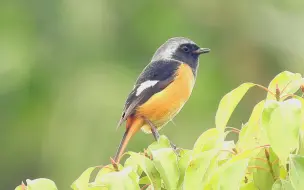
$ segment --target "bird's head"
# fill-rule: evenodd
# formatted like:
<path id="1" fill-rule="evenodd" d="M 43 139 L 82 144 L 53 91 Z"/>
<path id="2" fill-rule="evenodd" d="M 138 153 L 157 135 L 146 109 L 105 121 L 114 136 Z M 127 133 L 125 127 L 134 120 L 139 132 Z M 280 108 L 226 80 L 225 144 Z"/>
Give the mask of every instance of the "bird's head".
<path id="1" fill-rule="evenodd" d="M 196 67 L 198 63 L 198 59 L 200 55 L 206 53 L 210 52 L 210 48 L 201 48 L 195 43 L 191 40 L 183 37 L 175 37 L 168 40 L 162 45 L 158 48 L 154 55 L 151 61 L 155 61 L 163 59 L 174 59 L 190 65 L 192 67 Z"/>

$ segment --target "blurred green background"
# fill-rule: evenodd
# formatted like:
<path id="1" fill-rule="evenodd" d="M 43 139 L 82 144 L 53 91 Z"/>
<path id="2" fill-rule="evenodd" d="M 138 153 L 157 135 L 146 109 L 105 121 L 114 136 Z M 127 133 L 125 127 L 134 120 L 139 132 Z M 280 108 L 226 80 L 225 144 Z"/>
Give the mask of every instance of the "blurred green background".
<path id="1" fill-rule="evenodd" d="M 208 128 L 214 127 L 215 112 L 222 96 L 243 82 L 250 81 L 266 85 L 275 75 L 284 70 L 303 73 L 304 67 L 304 0 L 235 1 L 214 0 L 210 1 L 167 1 L 69 0 L 60 1 L 32 0 L 22 1 L 12 0 L 0 1 L 0 160 L 0 189 L 12 189 L 23 180 L 44 177 L 53 179 L 60 189 L 69 189 L 69 186 L 87 167 L 109 163 L 109 157 L 114 155 L 125 128 L 115 130 L 124 102 L 138 75 L 150 60 L 155 50 L 169 38 L 176 36 L 188 37 L 203 47 L 212 48 L 212 53 L 201 56 L 200 65 L 196 86 L 190 99 L 178 116 L 174 119 L 175 125 L 171 123 L 161 131 L 180 147 L 190 148 L 201 133 Z M 246 121 L 254 104 L 267 93 L 259 89 L 254 89 L 249 92 L 233 115 L 230 126 L 239 127 Z M 127 150 L 140 151 L 154 140 L 152 136 L 139 133 L 130 142 Z"/>

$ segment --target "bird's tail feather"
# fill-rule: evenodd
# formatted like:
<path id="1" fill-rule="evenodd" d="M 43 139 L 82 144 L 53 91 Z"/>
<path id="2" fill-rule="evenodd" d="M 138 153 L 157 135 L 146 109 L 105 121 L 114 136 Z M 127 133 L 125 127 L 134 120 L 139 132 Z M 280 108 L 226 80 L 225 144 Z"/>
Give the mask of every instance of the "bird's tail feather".
<path id="1" fill-rule="evenodd" d="M 126 148 L 128 143 L 134 134 L 142 127 L 143 123 L 143 119 L 140 118 L 130 117 L 127 119 L 126 130 L 121 141 L 116 154 L 114 160 L 116 163 L 119 163 L 120 159 Z"/>

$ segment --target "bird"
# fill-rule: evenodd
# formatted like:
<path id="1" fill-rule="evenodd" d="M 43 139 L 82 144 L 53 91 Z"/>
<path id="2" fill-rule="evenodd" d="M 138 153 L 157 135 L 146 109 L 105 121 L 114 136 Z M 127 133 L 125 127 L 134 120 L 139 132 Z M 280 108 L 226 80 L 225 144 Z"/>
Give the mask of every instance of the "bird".
<path id="1" fill-rule="evenodd" d="M 210 48 L 200 48 L 196 43 L 189 39 L 184 37 L 174 37 L 169 39 L 157 49 L 148 65 L 143 70 L 135 82 L 133 90 L 130 92 L 125 103 L 121 117 L 118 123 L 117 128 L 124 122 L 126 122 L 126 129 L 118 148 L 113 161 L 119 163 L 122 155 L 124 152 L 130 139 L 141 129 L 144 133 L 152 133 L 155 139 L 158 140 L 160 136 L 158 131 L 169 122 L 177 115 L 189 98 L 192 92 L 196 79 L 199 62 L 199 55 L 210 52 Z"/>

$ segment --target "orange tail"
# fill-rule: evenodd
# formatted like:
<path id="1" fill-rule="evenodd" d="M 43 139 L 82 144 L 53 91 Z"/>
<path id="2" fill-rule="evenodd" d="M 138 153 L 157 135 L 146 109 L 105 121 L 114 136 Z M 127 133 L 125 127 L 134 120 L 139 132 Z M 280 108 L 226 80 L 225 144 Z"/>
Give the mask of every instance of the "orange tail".
<path id="1" fill-rule="evenodd" d="M 134 134 L 142 127 L 143 123 L 143 119 L 132 116 L 127 119 L 126 130 L 120 143 L 119 147 L 115 156 L 114 161 L 117 163 L 119 163 L 120 159 L 126 148 L 128 143 Z"/>

